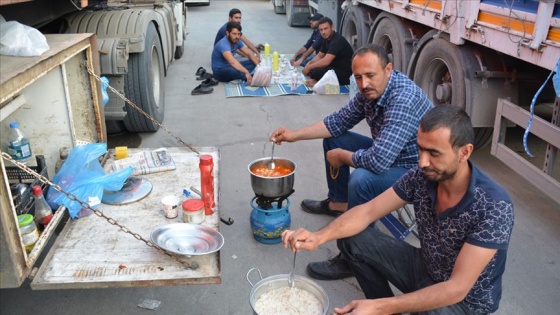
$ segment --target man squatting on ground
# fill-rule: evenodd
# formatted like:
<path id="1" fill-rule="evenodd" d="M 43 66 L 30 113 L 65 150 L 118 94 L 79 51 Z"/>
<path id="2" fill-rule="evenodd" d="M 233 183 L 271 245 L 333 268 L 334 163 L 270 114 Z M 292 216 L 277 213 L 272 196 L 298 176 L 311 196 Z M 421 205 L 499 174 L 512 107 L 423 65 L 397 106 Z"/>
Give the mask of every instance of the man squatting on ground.
<path id="1" fill-rule="evenodd" d="M 352 68 L 359 90 L 355 97 L 344 107 L 314 124 L 298 130 L 292 130 L 282 127 L 273 132 L 270 139 L 279 145 L 282 141 L 293 142 L 300 140 L 317 139 L 323 138 L 323 144 L 328 192 L 328 199 L 321 201 L 303 200 L 301 205 L 304 211 L 314 214 L 325 214 L 336 216 L 348 209 L 364 203 L 374 198 L 393 185 L 397 179 L 409 169 L 417 165 L 418 159 L 418 149 L 416 143 L 416 135 L 420 120 L 427 111 L 432 108 L 432 104 L 422 90 L 405 75 L 393 69 L 386 52 L 381 46 L 369 44 L 357 50 L 352 60 Z M 314 278 L 324 280 L 332 280 L 353 276 L 349 266 L 340 255 L 329 261 L 310 263 L 307 268 L 309 275 Z M 371 130 L 371 137 L 348 131 L 365 118 Z M 351 174 L 350 167 L 356 168 Z"/>
<path id="2" fill-rule="evenodd" d="M 351 209 L 319 231 L 313 233 L 303 229 L 283 232 L 282 239 L 285 247 L 291 246 L 293 250 L 314 250 L 322 244 L 335 239 L 342 254 L 349 263 L 366 299 L 352 301 L 341 308 L 334 308 L 335 314 L 391 314 L 407 312 L 426 314 L 487 314 L 497 310 L 500 302 L 507 252 L 514 221 L 514 209 L 508 193 L 468 160 L 473 150 L 474 133 L 469 117 L 462 109 L 452 105 L 441 105 L 429 111 L 421 121 L 417 137 L 419 152 L 418 166 L 408 171 L 393 186 L 371 201 Z M 403 241 L 391 237 L 368 225 L 407 203 L 413 203 L 421 247 L 417 248 Z M 388 282 L 404 293 L 395 297 Z"/>
<path id="3" fill-rule="evenodd" d="M 219 41 L 214 47 L 211 58 L 212 69 L 214 78 L 215 78 L 221 82 L 227 82 L 238 79 L 246 81 L 249 85 L 253 79 L 251 74 L 256 66 L 260 63 L 260 60 L 250 52 L 248 48 L 240 41 L 242 26 L 236 22 L 228 22 L 226 25 L 226 36 Z M 238 49 L 250 58 L 240 61 L 234 57 Z"/>
<path id="4" fill-rule="evenodd" d="M 351 46 L 344 37 L 334 31 L 334 27 L 331 18 L 324 17 L 319 20 L 319 32 L 323 38 L 323 42 L 320 50 L 313 59 L 309 61 L 302 71 L 304 75 L 309 76 L 307 83 L 308 87 L 313 87 L 323 76 L 328 70 L 333 69 L 337 76 L 340 85 L 345 85 L 349 84 L 349 79 L 352 74 L 352 70 L 351 66 L 353 51 Z"/>

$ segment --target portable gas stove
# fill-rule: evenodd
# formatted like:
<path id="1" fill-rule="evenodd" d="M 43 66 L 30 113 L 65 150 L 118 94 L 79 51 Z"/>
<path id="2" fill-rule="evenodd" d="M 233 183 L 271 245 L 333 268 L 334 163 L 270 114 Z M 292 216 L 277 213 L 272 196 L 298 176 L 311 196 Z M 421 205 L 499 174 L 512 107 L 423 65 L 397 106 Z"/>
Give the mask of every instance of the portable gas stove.
<path id="1" fill-rule="evenodd" d="M 250 204 L 253 209 L 250 216 L 251 228 L 255 239 L 260 242 L 266 244 L 275 244 L 281 242 L 281 234 L 290 227 L 291 221 L 289 210 L 290 201 L 288 197 L 295 192 L 292 188 L 289 193 L 285 195 L 277 197 L 268 197 L 261 195 L 257 195 L 251 200 Z M 285 205 L 282 204 L 286 201 Z"/>

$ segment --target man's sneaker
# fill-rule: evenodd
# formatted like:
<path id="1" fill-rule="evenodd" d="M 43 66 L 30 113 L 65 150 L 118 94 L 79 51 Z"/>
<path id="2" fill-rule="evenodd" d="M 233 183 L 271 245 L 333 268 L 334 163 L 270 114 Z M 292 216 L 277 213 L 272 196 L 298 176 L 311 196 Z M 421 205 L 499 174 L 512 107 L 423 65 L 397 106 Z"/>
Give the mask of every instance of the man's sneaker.
<path id="1" fill-rule="evenodd" d="M 327 261 L 309 263 L 307 267 L 307 273 L 313 278 L 320 280 L 336 280 L 354 276 L 352 271 L 351 271 L 350 267 L 346 261 L 342 258 L 340 252 L 338 255 L 331 259 Z"/>

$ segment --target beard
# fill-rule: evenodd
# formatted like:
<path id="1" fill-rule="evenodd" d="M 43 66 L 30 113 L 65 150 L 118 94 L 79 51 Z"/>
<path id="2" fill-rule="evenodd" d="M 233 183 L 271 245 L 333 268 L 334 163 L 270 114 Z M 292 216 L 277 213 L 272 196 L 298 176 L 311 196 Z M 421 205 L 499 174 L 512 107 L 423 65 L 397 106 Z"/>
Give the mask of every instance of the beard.
<path id="1" fill-rule="evenodd" d="M 451 179 L 456 175 L 457 169 L 455 168 L 451 170 L 443 170 L 443 171 L 428 167 L 423 167 L 422 170 L 424 174 L 424 176 L 429 180 L 427 181 L 436 182 L 442 182 Z"/>

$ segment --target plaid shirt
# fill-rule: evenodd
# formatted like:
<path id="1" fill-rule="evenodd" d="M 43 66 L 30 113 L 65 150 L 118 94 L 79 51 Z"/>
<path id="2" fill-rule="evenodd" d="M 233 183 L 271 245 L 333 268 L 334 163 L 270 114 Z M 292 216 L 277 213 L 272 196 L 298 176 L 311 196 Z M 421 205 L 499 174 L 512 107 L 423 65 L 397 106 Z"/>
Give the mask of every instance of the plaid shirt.
<path id="1" fill-rule="evenodd" d="M 433 105 L 423 91 L 405 75 L 397 71 L 393 71 L 385 90 L 378 100 L 367 100 L 360 92 L 345 106 L 336 112 L 324 118 L 324 123 L 333 137 L 339 136 L 351 129 L 365 118 L 370 128 L 373 141 L 372 147 L 358 150 L 352 154 L 352 161 L 357 168 L 364 168 L 375 173 L 381 173 L 393 167 L 400 167 L 411 168 L 418 164 L 418 151 L 416 139 L 417 131 L 421 118 Z"/>

